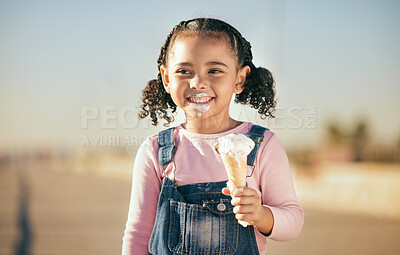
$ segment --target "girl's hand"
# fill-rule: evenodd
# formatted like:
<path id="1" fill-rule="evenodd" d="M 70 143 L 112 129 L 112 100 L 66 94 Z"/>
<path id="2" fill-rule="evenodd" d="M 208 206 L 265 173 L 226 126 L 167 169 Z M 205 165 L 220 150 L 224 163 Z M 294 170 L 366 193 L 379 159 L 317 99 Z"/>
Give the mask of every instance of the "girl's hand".
<path id="1" fill-rule="evenodd" d="M 233 210 L 235 214 L 236 219 L 248 222 L 250 225 L 254 225 L 262 234 L 268 235 L 271 233 L 273 225 L 273 217 L 272 213 L 268 207 L 262 205 L 261 200 L 257 193 L 254 189 L 247 187 L 235 190 L 231 195 L 228 188 L 223 188 L 222 191 L 223 194 L 232 196 L 231 204 L 235 206 Z"/>

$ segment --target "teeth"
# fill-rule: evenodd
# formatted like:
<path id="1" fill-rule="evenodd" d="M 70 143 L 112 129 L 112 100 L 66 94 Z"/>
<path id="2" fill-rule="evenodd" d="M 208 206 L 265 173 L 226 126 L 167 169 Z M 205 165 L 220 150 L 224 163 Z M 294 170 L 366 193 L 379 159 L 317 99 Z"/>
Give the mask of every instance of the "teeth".
<path id="1" fill-rule="evenodd" d="M 211 97 L 192 97 L 187 99 L 189 99 L 189 101 L 196 103 L 204 103 L 211 100 L 213 98 Z"/>

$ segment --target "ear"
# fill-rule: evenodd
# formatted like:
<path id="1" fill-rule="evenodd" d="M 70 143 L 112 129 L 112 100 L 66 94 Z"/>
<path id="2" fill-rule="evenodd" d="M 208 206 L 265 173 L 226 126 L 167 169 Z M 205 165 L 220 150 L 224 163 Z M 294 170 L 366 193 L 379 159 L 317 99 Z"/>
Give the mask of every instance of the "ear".
<path id="1" fill-rule="evenodd" d="M 240 69 L 238 70 L 237 75 L 235 87 L 234 92 L 236 94 L 240 94 L 244 89 L 244 84 L 246 80 L 247 75 L 250 73 L 250 67 L 246 65 L 247 66 L 244 66 Z"/>
<path id="2" fill-rule="evenodd" d="M 169 92 L 170 94 L 169 80 L 169 76 L 168 69 L 165 65 L 161 65 L 160 67 L 160 71 L 164 88 L 168 94 Z"/>

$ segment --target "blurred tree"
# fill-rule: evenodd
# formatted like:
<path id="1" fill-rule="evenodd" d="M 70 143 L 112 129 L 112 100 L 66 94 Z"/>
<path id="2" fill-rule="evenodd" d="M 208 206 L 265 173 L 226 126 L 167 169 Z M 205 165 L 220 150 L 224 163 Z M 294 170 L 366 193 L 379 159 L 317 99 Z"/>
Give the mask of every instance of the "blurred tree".
<path id="1" fill-rule="evenodd" d="M 354 160 L 356 161 L 360 161 L 364 159 L 366 154 L 365 153 L 367 145 L 369 138 L 369 133 L 368 122 L 364 119 L 360 119 L 355 122 L 354 126 L 349 128 L 345 128 L 337 123 L 342 123 L 339 121 L 331 121 L 327 126 L 327 131 L 328 145 L 334 147 L 335 147 L 339 150 L 343 150 L 347 147 L 352 151 Z"/>
<path id="2" fill-rule="evenodd" d="M 368 122 L 364 119 L 362 119 L 357 122 L 356 121 L 355 127 L 351 135 L 351 142 L 354 152 L 355 161 L 361 161 L 363 158 L 363 152 L 365 151 L 368 141 Z"/>
<path id="3" fill-rule="evenodd" d="M 332 122 L 328 124 L 327 130 L 328 140 L 329 144 L 337 144 L 342 142 L 343 140 L 343 133 L 336 122 Z"/>

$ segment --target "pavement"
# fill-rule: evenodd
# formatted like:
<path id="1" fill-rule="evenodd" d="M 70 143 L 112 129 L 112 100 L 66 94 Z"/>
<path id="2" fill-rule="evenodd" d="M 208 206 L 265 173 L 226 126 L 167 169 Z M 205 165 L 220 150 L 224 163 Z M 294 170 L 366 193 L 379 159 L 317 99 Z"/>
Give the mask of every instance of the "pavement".
<path id="1" fill-rule="evenodd" d="M 92 173 L 78 173 L 66 170 L 60 170 L 56 171 L 42 165 L 9 165 L 0 166 L 0 255 L 101 255 L 121 254 L 122 237 L 128 210 L 130 191 L 130 178 L 125 179 L 99 176 Z M 346 254 L 353 255 L 385 254 L 392 255 L 400 254 L 400 220 L 337 213 L 305 208 L 306 220 L 301 235 L 295 240 L 288 242 L 277 242 L 270 240 L 268 244 L 268 254 L 281 255 L 285 254 L 304 255 Z"/>

